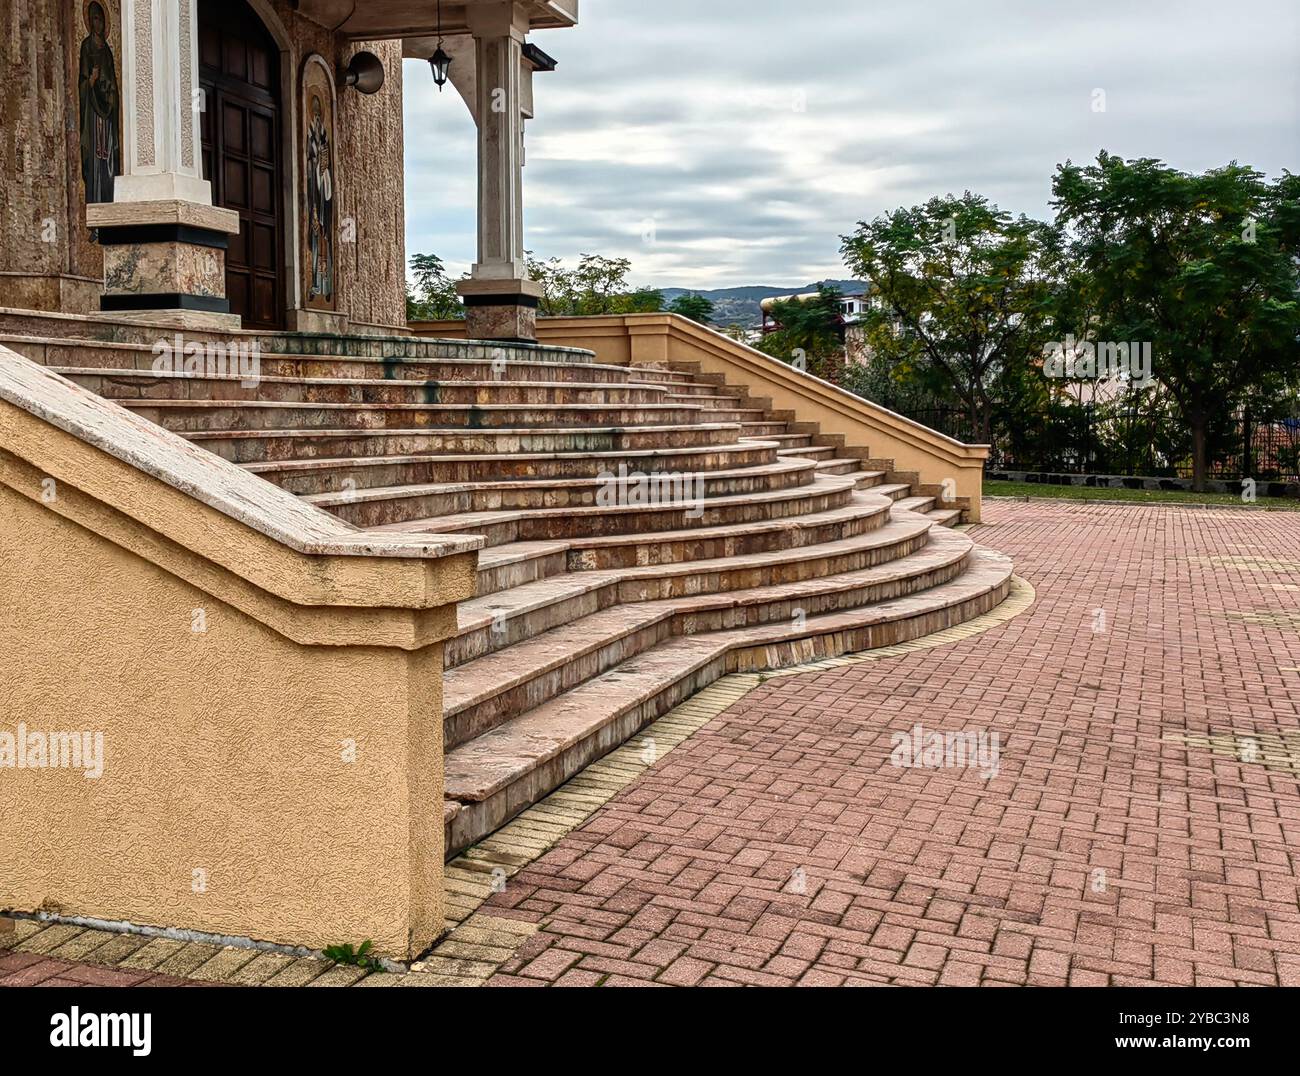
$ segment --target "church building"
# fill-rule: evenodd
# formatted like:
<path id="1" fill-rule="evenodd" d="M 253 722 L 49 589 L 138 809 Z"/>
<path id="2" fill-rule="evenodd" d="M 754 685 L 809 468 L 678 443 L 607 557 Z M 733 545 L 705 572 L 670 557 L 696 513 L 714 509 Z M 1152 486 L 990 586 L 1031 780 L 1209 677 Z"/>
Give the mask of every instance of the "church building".
<path id="1" fill-rule="evenodd" d="M 527 38 L 532 30 L 576 25 L 578 0 L 77 0 L 7 0 L 0 15 L 6 91 L 0 102 L 0 308 L 98 314 L 194 328 L 365 334 L 405 333 L 403 58 L 431 60 L 426 77 L 459 90 L 478 126 L 479 251 L 471 277 L 462 283 L 472 337 L 532 339 L 539 288 L 525 276 L 522 222 L 523 130 L 533 108 L 532 76 L 556 64 Z"/>

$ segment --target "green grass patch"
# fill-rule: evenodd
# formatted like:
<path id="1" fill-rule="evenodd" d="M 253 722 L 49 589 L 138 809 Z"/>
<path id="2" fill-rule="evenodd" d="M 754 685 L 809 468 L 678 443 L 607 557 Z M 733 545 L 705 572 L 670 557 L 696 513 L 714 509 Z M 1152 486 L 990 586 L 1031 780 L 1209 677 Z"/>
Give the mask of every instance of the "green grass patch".
<path id="1" fill-rule="evenodd" d="M 1252 507 L 1242 502 L 1240 495 L 1224 493 L 1201 493 L 1177 491 L 1161 491 L 1087 487 L 1001 481 L 984 481 L 983 492 L 986 497 L 1024 497 L 1081 501 L 1116 501 L 1155 504 L 1195 504 Z M 1300 511 L 1300 499 L 1259 496 L 1253 507 L 1283 510 Z"/>

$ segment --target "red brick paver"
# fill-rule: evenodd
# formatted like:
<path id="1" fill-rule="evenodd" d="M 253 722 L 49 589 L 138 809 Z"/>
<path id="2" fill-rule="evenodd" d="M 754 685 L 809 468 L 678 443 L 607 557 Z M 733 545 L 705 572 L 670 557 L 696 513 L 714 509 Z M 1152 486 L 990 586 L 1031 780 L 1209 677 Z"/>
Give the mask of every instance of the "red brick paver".
<path id="1" fill-rule="evenodd" d="M 36 953 L 0 951 L 0 987 L 47 986 L 83 987 L 88 986 L 166 986 L 189 985 L 186 980 L 172 976 L 100 967 L 96 965 L 50 957 Z"/>
<path id="2" fill-rule="evenodd" d="M 484 910 L 543 922 L 527 953 L 505 964 L 492 984 L 1016 984 L 1300 984 L 1300 909 L 1297 898 L 1300 814 L 1300 514 L 997 502 L 972 537 L 1010 554 L 1038 594 L 1030 612 L 965 642 L 829 671 L 769 681 L 696 734 L 510 883 Z M 891 736 L 919 724 L 928 730 L 998 732 L 1001 769 L 990 781 L 972 769 L 906 769 L 891 765 Z"/>

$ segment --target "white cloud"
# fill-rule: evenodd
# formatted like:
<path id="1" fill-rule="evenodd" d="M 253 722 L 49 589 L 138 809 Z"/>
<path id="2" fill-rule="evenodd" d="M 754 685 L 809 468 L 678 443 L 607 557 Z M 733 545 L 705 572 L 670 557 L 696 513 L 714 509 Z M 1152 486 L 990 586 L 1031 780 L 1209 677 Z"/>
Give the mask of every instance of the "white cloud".
<path id="1" fill-rule="evenodd" d="M 638 283 L 704 287 L 746 283 L 803 284 L 818 276 L 843 276 L 838 237 L 864 218 L 941 193 L 974 189 L 1011 211 L 1047 217 L 1052 171 L 1064 159 L 1091 160 L 1101 148 L 1126 156 L 1153 156 L 1193 171 L 1237 160 L 1274 175 L 1300 161 L 1300 7 L 1291 0 L 1094 0 L 1080 6 L 1017 0 L 976 4 L 963 0 L 863 4 L 849 0 L 659 0 L 656 4 L 587 0 L 578 29 L 534 35 L 561 66 L 536 80 L 538 118 L 530 123 L 525 184 L 529 245 L 542 254 L 573 258 L 582 250 L 630 257 Z M 411 63 L 407 73 L 407 249 L 438 252 L 454 266 L 467 267 L 474 257 L 474 131 L 458 95 L 434 92 L 425 64 Z M 1092 108 L 1096 89 L 1105 90 L 1106 112 Z M 655 243 L 642 241 L 648 219 L 655 221 Z"/>

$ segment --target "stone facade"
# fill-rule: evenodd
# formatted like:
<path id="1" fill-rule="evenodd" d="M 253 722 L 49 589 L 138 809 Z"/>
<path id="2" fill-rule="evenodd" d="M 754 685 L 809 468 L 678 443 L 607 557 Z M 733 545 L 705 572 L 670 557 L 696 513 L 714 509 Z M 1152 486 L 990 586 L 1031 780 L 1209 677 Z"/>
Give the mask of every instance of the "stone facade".
<path id="1" fill-rule="evenodd" d="M 81 166 L 81 131 L 78 82 L 81 45 L 88 35 L 87 13 L 90 5 L 68 0 L 7 0 L 0 8 L 0 66 L 5 73 L 5 91 L 0 97 L 0 223 L 5 241 L 0 244 L 0 306 L 85 312 L 97 309 L 103 274 L 103 257 L 84 223 L 85 190 Z M 97 0 L 106 16 L 105 37 L 115 59 L 114 81 L 121 86 L 121 26 L 118 0 Z"/>
<path id="2" fill-rule="evenodd" d="M 361 332 L 405 328 L 405 271 L 401 41 L 350 42 L 296 13 L 288 0 L 254 0 L 250 5 L 281 49 L 282 197 L 282 265 L 285 327 Z M 0 68 L 6 72 L 6 91 L 0 98 L 0 224 L 6 241 L 0 245 L 0 306 L 90 314 L 100 309 L 106 266 L 112 277 L 109 293 L 122 289 L 125 274 L 144 272 L 152 262 L 161 276 L 212 275 L 214 255 L 191 249 L 185 256 L 162 259 L 141 246 L 100 248 L 86 222 L 87 193 L 82 161 L 86 127 L 81 90 L 83 55 L 102 56 L 102 51 L 85 52 L 93 6 L 104 12 L 104 43 L 112 53 L 115 66 L 102 98 L 109 99 L 123 84 L 121 0 L 7 0 L 0 8 Z M 303 72 L 311 56 L 322 73 L 338 73 L 361 50 L 373 52 L 385 65 L 385 85 L 373 95 L 338 89 L 333 180 L 335 239 L 335 297 L 323 321 L 319 303 L 308 303 L 305 267 L 307 204 Z M 115 127 L 102 125 L 100 147 L 121 174 L 121 102 Z M 95 132 L 92 115 L 88 133 L 93 157 Z"/>
<path id="3" fill-rule="evenodd" d="M 352 331 L 405 330 L 405 238 L 402 85 L 402 46 L 400 41 L 351 43 L 332 37 L 328 31 L 297 14 L 289 2 L 275 0 L 272 21 L 281 23 L 290 50 L 281 70 L 288 85 L 282 93 L 287 129 L 294 133 L 294 159 L 285 171 L 293 176 L 292 214 L 285 214 L 297 222 L 293 242 L 295 271 L 289 277 L 289 289 L 297 294 L 293 309 L 308 312 L 290 320 L 289 328 L 309 329 L 348 328 Z M 337 139 L 334 174 L 337 295 L 333 309 L 348 319 L 346 325 L 315 316 L 324 304 L 309 300 L 307 261 L 308 200 L 306 182 L 309 116 L 304 119 L 304 74 L 310 60 L 317 67 L 321 58 L 336 72 L 345 69 L 354 54 L 369 50 L 385 65 L 385 84 L 377 93 L 368 96 L 351 89 L 338 90 L 334 125 Z"/>

